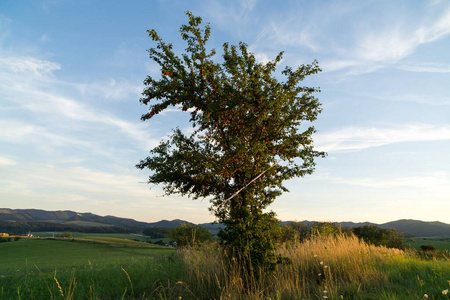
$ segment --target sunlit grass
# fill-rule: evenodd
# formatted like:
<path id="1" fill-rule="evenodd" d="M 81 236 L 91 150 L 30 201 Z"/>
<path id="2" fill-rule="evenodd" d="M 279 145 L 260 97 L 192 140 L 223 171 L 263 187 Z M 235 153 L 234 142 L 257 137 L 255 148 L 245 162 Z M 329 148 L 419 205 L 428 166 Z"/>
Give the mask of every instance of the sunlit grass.
<path id="1" fill-rule="evenodd" d="M 315 238 L 302 242 L 287 243 L 279 247 L 278 253 L 283 259 L 277 270 L 269 276 L 240 272 L 241 267 L 236 260 L 228 261 L 217 244 L 206 245 L 200 248 L 181 249 L 176 252 L 170 249 L 155 249 L 136 247 L 131 243 L 124 247 L 116 247 L 116 239 L 107 239 L 112 245 L 50 240 L 24 240 L 0 244 L 1 261 L 0 268 L 0 299 L 181 299 L 240 299 L 425 299 L 449 299 L 450 262 L 446 260 L 420 260 L 413 252 L 372 246 L 359 241 L 355 236 L 341 236 L 336 237 Z"/>
<path id="2" fill-rule="evenodd" d="M 314 238 L 303 243 L 292 243 L 283 245 L 278 251 L 285 261 L 271 277 L 263 280 L 256 276 L 243 276 L 239 271 L 239 266 L 228 264 L 218 249 L 207 247 L 200 250 L 186 249 L 181 252 L 185 265 L 186 279 L 183 283 L 186 288 L 201 299 L 210 296 L 217 299 L 373 299 L 423 299 L 424 294 L 435 299 L 449 299 L 442 292 L 449 288 L 447 282 L 450 278 L 450 265 L 448 261 L 423 261 L 400 250 L 372 246 L 360 241 L 355 236 L 340 236 L 336 238 Z"/>

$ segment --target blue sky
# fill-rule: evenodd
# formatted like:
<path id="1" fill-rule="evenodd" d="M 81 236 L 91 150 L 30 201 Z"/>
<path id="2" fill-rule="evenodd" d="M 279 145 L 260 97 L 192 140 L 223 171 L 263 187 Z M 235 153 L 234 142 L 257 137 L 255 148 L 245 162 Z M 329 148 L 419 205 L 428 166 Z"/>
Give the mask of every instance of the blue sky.
<path id="1" fill-rule="evenodd" d="M 132 218 L 147 222 L 178 218 L 200 223 L 215 220 L 208 210 L 208 200 L 196 201 L 176 196 L 164 196 L 161 187 L 146 185 L 148 172 L 133 167 L 175 127 L 188 128 L 187 117 L 182 112 L 172 110 L 143 123 L 139 118 L 148 108 L 138 102 L 145 77 L 158 75 L 158 67 L 149 60 L 147 50 L 154 45 L 145 31 L 154 29 L 181 54 L 185 47 L 178 33 L 179 27 L 187 21 L 184 11 L 189 10 L 211 24 L 212 34 L 209 45 L 221 54 L 222 43 L 246 42 L 259 61 L 264 62 L 274 58 L 279 51 L 286 51 L 280 69 L 318 60 L 323 72 L 308 79 L 305 84 L 320 87 L 322 92 L 317 95 L 323 105 L 323 111 L 316 123 L 315 146 L 329 153 L 327 159 L 318 159 L 315 174 L 286 182 L 290 191 L 277 199 L 271 207 L 282 220 L 353 221 L 385 222 L 403 218 L 450 223 L 450 41 L 450 2 L 444 1 L 285 1 L 281 5 L 271 1 L 115 1 L 47 0 L 27 1 L 1 0 L 0 5 L 0 208 L 37 208 L 49 210 L 69 210 Z"/>

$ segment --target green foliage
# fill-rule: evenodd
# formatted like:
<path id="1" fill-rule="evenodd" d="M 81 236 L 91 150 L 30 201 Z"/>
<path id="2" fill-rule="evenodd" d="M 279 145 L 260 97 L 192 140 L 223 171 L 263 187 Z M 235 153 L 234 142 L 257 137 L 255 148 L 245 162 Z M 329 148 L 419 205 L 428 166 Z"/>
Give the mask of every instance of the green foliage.
<path id="1" fill-rule="evenodd" d="M 212 234 L 206 229 L 200 226 L 193 225 L 187 224 L 182 224 L 170 230 L 169 235 L 170 238 L 177 243 L 177 246 L 182 247 L 190 247 L 197 246 L 205 242 L 212 240 Z"/>
<path id="2" fill-rule="evenodd" d="M 176 128 L 171 138 L 150 151 L 151 155 L 136 165 L 142 169 L 147 168 L 152 171 L 148 183 L 163 184 L 166 194 L 176 193 L 194 198 L 207 198 L 212 202 L 211 210 L 226 228 L 219 235 L 224 245 L 245 257 L 250 257 L 253 265 L 268 265 L 273 261 L 275 244 L 272 239 L 277 222 L 274 213 L 265 211 L 275 198 L 287 190 L 283 184 L 286 179 L 312 174 L 315 165 L 314 158 L 324 157 L 325 153 L 314 150 L 312 135 L 316 130 L 311 125 L 321 111 L 320 103 L 313 95 L 319 89 L 300 85 L 307 76 L 318 73 L 320 69 L 316 61 L 309 65 L 302 65 L 295 69 L 287 67 L 281 72 L 286 81 L 280 82 L 275 77 L 276 66 L 282 59 L 282 52 L 272 61 L 265 64 L 257 62 L 254 55 L 248 51 L 246 44 L 241 42 L 238 46 L 223 45 L 222 63 L 216 63 L 213 59 L 216 52 L 207 50 L 206 44 L 210 36 L 210 26 L 200 27 L 202 19 L 187 12 L 189 23 L 180 27 L 181 38 L 187 42 L 186 54 L 176 55 L 171 44 L 165 43 L 153 29 L 148 33 L 157 46 L 149 50 L 150 58 L 160 66 L 161 78 L 157 79 L 148 76 L 144 83 L 146 87 L 140 102 L 150 106 L 148 112 L 142 116 L 142 120 L 148 120 L 168 108 L 174 106 L 190 113 L 194 131 L 188 135 Z"/>
<path id="3" fill-rule="evenodd" d="M 143 230 L 143 234 L 146 236 L 148 236 L 153 239 L 158 239 L 165 238 L 169 236 L 170 229 L 169 228 L 159 227 L 150 227 Z"/>
<path id="4" fill-rule="evenodd" d="M 353 228 L 353 233 L 357 236 L 362 239 L 366 242 L 378 246 L 382 245 L 391 248 L 395 248 L 404 250 L 406 248 L 406 244 L 405 239 L 403 234 L 394 229 L 388 229 L 390 230 L 380 228 L 376 226 L 372 226 L 366 225 L 367 226 Z"/>
<path id="5" fill-rule="evenodd" d="M 425 251 L 433 251 L 437 250 L 434 246 L 430 245 L 422 245 L 421 247 L 420 245 L 420 250 Z"/>
<path id="6" fill-rule="evenodd" d="M 281 242 L 293 242 L 304 241 L 307 239 L 318 237 L 335 237 L 343 235 L 348 236 L 352 234 L 351 229 L 346 227 L 342 227 L 333 223 L 329 222 L 315 222 L 309 226 L 306 222 L 290 222 L 281 228 L 282 232 L 281 238 Z"/>
<path id="7" fill-rule="evenodd" d="M 323 237 L 331 237 L 342 234 L 343 233 L 343 229 L 341 227 L 334 224 L 330 222 L 317 222 L 312 225 L 309 232 L 309 237 L 316 237 L 314 236 Z"/>

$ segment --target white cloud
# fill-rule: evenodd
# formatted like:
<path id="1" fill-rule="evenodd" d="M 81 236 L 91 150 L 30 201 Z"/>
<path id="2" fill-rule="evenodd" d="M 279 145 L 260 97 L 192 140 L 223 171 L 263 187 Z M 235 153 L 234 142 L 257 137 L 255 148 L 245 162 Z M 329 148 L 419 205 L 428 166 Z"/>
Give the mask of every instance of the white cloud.
<path id="1" fill-rule="evenodd" d="M 450 10 L 446 9 L 440 17 L 434 18 L 427 24 L 417 26 L 415 22 L 407 23 L 402 19 L 386 26 L 380 30 L 369 32 L 358 42 L 357 46 L 356 55 L 363 61 L 389 63 L 394 63 L 412 54 L 416 49 L 420 45 L 436 41 L 445 37 L 450 33 Z"/>
<path id="2" fill-rule="evenodd" d="M 0 86 L 4 101 L 12 103 L 18 109 L 33 113 L 33 122 L 40 121 L 48 125 L 40 126 L 25 124 L 16 125 L 12 138 L 19 138 L 27 132 L 32 131 L 42 136 L 44 131 L 47 137 L 52 134 L 45 127 L 55 126 L 55 120 L 58 124 L 66 126 L 66 134 L 72 136 L 67 140 L 73 140 L 72 133 L 74 128 L 82 128 L 83 124 L 92 123 L 100 124 L 110 127 L 110 131 L 114 132 L 118 130 L 147 149 L 153 147 L 158 142 L 150 137 L 148 126 L 138 122 L 132 123 L 122 119 L 108 112 L 93 107 L 79 100 L 89 95 L 89 99 L 101 97 L 107 98 L 124 98 L 128 94 L 138 94 L 138 88 L 129 84 L 125 79 L 117 82 L 113 79 L 109 79 L 109 85 L 100 82 L 88 84 L 69 83 L 60 81 L 53 75 L 54 71 L 60 69 L 60 64 L 28 57 L 9 57 L 0 59 Z M 89 136 L 85 136 L 82 140 L 88 140 Z M 75 88 L 75 91 L 68 89 L 68 87 Z M 81 91 L 81 95 L 77 95 L 77 91 Z M 55 137 L 56 141 L 61 139 L 62 132 L 59 139 Z"/>
<path id="3" fill-rule="evenodd" d="M 74 87 L 79 90 L 84 98 L 98 98 L 103 99 L 107 101 L 114 100 L 128 100 L 131 98 L 138 99 L 143 89 L 141 85 L 132 84 L 127 80 L 123 78 L 116 79 L 114 78 L 108 78 L 107 80 L 103 80 L 98 82 L 90 83 L 80 83 L 74 84 Z"/>
<path id="4" fill-rule="evenodd" d="M 49 77 L 53 76 L 53 72 L 60 69 L 62 67 L 58 64 L 53 62 L 47 61 L 42 60 L 31 57 L 0 57 L 0 64 L 2 73 L 12 75 L 11 73 L 21 74 L 25 74 L 29 77 L 32 76 L 36 78 Z"/>
<path id="5" fill-rule="evenodd" d="M 410 63 L 408 64 L 400 64 L 396 66 L 396 68 L 412 72 L 417 72 L 436 73 L 450 73 L 450 65 L 446 64 L 430 63 L 418 63 L 414 64 Z"/>
<path id="6" fill-rule="evenodd" d="M 345 8 L 333 10 L 333 14 L 324 14 L 320 25 L 315 25 L 311 18 L 317 17 L 317 12 L 313 12 L 308 16 L 296 19 L 292 22 L 287 22 L 288 16 L 283 20 L 277 20 L 269 31 L 279 44 L 304 46 L 308 47 L 318 55 L 325 72 L 346 70 L 345 75 L 355 75 L 372 72 L 381 68 L 396 67 L 405 70 L 417 72 L 448 72 L 448 66 L 436 65 L 431 62 L 427 63 L 411 61 L 407 64 L 401 64 L 402 60 L 413 55 L 420 46 L 446 38 L 450 33 L 450 8 L 447 3 L 443 2 L 421 8 L 421 14 L 417 15 L 404 11 L 402 6 L 387 5 L 384 9 L 377 8 L 370 14 L 371 5 L 353 3 L 354 9 Z M 348 22 L 349 10 L 353 19 L 356 13 L 360 15 L 353 22 Z M 331 4 L 321 9 L 327 11 L 337 7 Z M 336 35 L 330 35 L 333 31 Z"/>
<path id="7" fill-rule="evenodd" d="M 436 172 L 427 174 L 419 176 L 409 176 L 393 178 L 328 178 L 333 182 L 369 188 L 384 189 L 400 188 L 404 189 L 424 189 L 437 191 L 439 188 L 439 194 L 443 197 L 443 190 L 450 191 L 450 173 L 446 172 Z"/>
<path id="8" fill-rule="evenodd" d="M 338 60 L 335 59 L 331 60 L 325 60 L 320 63 L 321 69 L 322 67 L 323 72 L 331 72 L 335 71 L 349 68 L 359 66 L 361 63 L 359 61 L 353 60 Z"/>
<path id="9" fill-rule="evenodd" d="M 436 21 L 427 26 L 422 26 L 418 28 L 415 32 L 415 39 L 417 44 L 422 44 L 432 42 L 441 39 L 450 34 L 450 8 L 444 9 L 444 11 L 442 16 L 436 20 L 432 21 Z"/>
<path id="10" fill-rule="evenodd" d="M 217 0 L 205 1 L 200 14 L 200 15 L 204 16 L 204 20 L 212 23 L 220 27 L 221 29 L 230 33 L 234 36 L 240 37 L 246 34 L 251 27 L 250 24 L 254 24 L 259 17 L 255 14 L 251 14 L 257 4 L 258 0 L 251 0 L 239 1 L 239 5 L 234 2 L 226 2 Z"/>
<path id="11" fill-rule="evenodd" d="M 389 101 L 398 101 L 416 103 L 432 105 L 450 105 L 450 97 L 446 96 L 432 96 L 428 95 L 424 96 L 415 94 L 404 94 L 406 95 L 395 96 L 391 95 L 389 96 L 387 95 L 381 98 L 385 99 L 389 99 Z"/>
<path id="12" fill-rule="evenodd" d="M 258 1 L 259 0 L 244 0 L 239 2 L 243 10 L 246 11 L 252 11 L 256 5 Z"/>
<path id="13" fill-rule="evenodd" d="M 347 151 L 356 151 L 390 144 L 406 142 L 432 141 L 441 140 L 450 140 L 450 126 L 441 126 L 421 124 L 411 124 L 409 125 L 397 126 L 389 128 L 363 127 L 352 126 L 329 132 L 323 133 L 319 133 L 315 135 L 316 144 L 316 148 L 322 151 L 332 152 Z"/>
<path id="14" fill-rule="evenodd" d="M 40 37 L 39 41 L 42 43 L 46 43 L 51 41 L 51 38 L 45 33 Z"/>
<path id="15" fill-rule="evenodd" d="M 0 157 L 0 166 L 11 166 L 16 164 L 16 162 L 12 159 L 5 157 Z"/>
<path id="16" fill-rule="evenodd" d="M 165 218 L 177 218 L 188 215 L 190 219 L 194 217 L 199 220 L 212 219 L 207 213 L 208 202 L 194 201 L 175 196 L 161 198 L 165 194 L 160 187 L 146 185 L 146 177 L 141 171 L 133 169 L 118 173 L 86 167 L 63 167 L 46 163 L 29 163 L 8 169 L 8 177 L 0 177 L 0 193 L 5 200 L 2 204 L 7 207 L 17 208 L 21 207 L 25 208 L 34 207 L 35 203 L 39 203 L 39 209 L 69 209 L 82 212 L 89 211 L 103 215 L 108 214 L 123 217 L 131 217 L 138 220 L 156 221 L 161 219 L 161 212 L 164 212 Z"/>
<path id="17" fill-rule="evenodd" d="M 320 47 L 315 41 L 312 35 L 310 28 L 304 24 L 299 25 L 296 17 L 295 19 L 284 20 L 282 23 L 278 22 L 272 22 L 270 25 L 270 35 L 267 36 L 268 42 L 266 39 L 265 43 L 272 43 L 282 47 L 291 46 L 301 46 L 306 47 L 314 51 L 318 51 Z M 293 24 L 297 24 L 297 26 L 293 26 Z"/>
<path id="18" fill-rule="evenodd" d="M 382 31 L 369 33 L 360 41 L 355 54 L 360 60 L 378 63 L 378 62 L 385 63 L 393 63 L 411 54 L 419 43 L 413 37 L 409 37 L 402 29 L 398 28 L 394 29 L 390 28 Z"/>
<path id="19" fill-rule="evenodd" d="M 257 62 L 259 63 L 266 64 L 272 60 L 273 59 L 270 59 L 268 55 L 264 53 L 255 53 L 254 55 Z"/>
<path id="20" fill-rule="evenodd" d="M 422 25 L 420 20 L 409 20 L 409 22 L 401 18 L 397 21 L 393 20 L 393 24 L 389 24 L 385 28 L 367 33 L 356 45 L 356 52 L 351 54 L 355 55 L 361 66 L 368 64 L 374 64 L 379 67 L 382 67 L 395 65 L 403 59 L 413 54 L 419 46 L 439 40 L 444 38 L 450 34 L 450 9 L 445 9 L 441 15 L 436 17 L 430 17 L 426 20 L 422 20 Z M 429 63 L 427 67 L 422 63 L 415 64 L 411 63 L 408 65 L 399 65 L 401 69 L 417 72 L 448 72 L 448 67 L 436 66 Z"/>

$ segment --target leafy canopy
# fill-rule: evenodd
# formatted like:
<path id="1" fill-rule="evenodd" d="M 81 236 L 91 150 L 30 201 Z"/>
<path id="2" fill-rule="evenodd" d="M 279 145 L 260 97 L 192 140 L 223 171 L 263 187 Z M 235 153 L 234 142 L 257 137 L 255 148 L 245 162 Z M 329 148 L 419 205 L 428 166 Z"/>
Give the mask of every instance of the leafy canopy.
<path id="1" fill-rule="evenodd" d="M 271 235 L 267 236 L 265 245 L 257 245 L 257 240 L 269 226 L 274 214 L 262 212 L 277 196 L 288 190 L 282 185 L 285 180 L 313 173 L 315 164 L 313 159 L 326 155 L 314 149 L 312 134 L 316 131 L 311 125 L 321 111 L 320 103 L 313 95 L 319 89 L 300 85 L 308 75 L 317 74 L 320 70 L 317 62 L 294 69 L 287 67 L 281 72 L 286 81 L 280 82 L 275 76 L 276 66 L 282 60 L 283 52 L 266 64 L 257 62 L 254 55 L 248 51 L 246 44 L 241 42 L 238 46 L 223 45 L 223 60 L 219 63 L 214 60 L 215 50 L 207 50 L 206 44 L 210 36 L 209 24 L 201 28 L 201 18 L 188 13 L 189 23 L 180 27 L 181 38 L 188 44 L 184 54 L 179 55 L 174 52 L 172 44 L 165 43 L 154 30 L 147 31 L 157 46 L 149 50 L 150 58 L 160 66 L 161 77 L 157 79 L 148 76 L 144 82 L 145 86 L 141 103 L 149 106 L 149 111 L 141 117 L 144 122 L 170 107 L 176 107 L 190 114 L 190 120 L 195 130 L 188 135 L 177 128 L 169 138 L 151 151 L 151 155 L 136 165 L 142 169 L 147 168 L 153 171 L 149 178 L 149 184 L 163 184 L 166 193 L 187 195 L 193 198 L 209 198 L 212 204 L 211 208 L 220 222 L 228 225 L 221 237 L 241 249 L 267 248 Z"/>
<path id="2" fill-rule="evenodd" d="M 181 36 L 187 43 L 186 54 L 176 55 L 171 44 L 166 44 L 153 29 L 148 33 L 158 46 L 149 50 L 150 56 L 161 68 L 161 79 L 155 79 L 148 76 L 144 83 L 146 87 L 140 102 L 150 106 L 149 111 L 141 117 L 146 121 L 170 106 L 175 106 L 189 112 L 195 131 L 188 136 L 176 128 L 170 139 L 152 150 L 151 155 L 137 166 L 155 171 L 149 178 L 149 183 L 164 184 L 167 194 L 177 193 L 194 197 L 212 197 L 213 209 L 221 218 L 226 216 L 232 201 L 225 201 L 259 175 L 265 173 L 245 188 L 245 194 L 250 195 L 258 209 L 263 209 L 286 189 L 282 184 L 284 180 L 313 173 L 314 158 L 325 154 L 314 150 L 312 136 L 314 129 L 311 125 L 302 131 L 300 127 L 304 121 L 313 122 L 321 111 L 319 102 L 313 95 L 318 89 L 299 85 L 305 77 L 320 71 L 316 61 L 309 65 L 303 65 L 294 70 L 287 66 L 282 74 L 286 76 L 286 81 L 280 83 L 273 74 L 282 57 L 282 52 L 272 61 L 266 64 L 256 62 L 254 55 L 248 52 L 246 44 L 242 43 L 237 47 L 224 44 L 223 64 L 213 62 L 214 50 L 207 52 L 205 47 L 210 35 L 210 26 L 200 29 L 201 19 L 188 13 L 189 23 L 180 27 Z M 231 200 L 239 201 L 240 194 Z"/>

